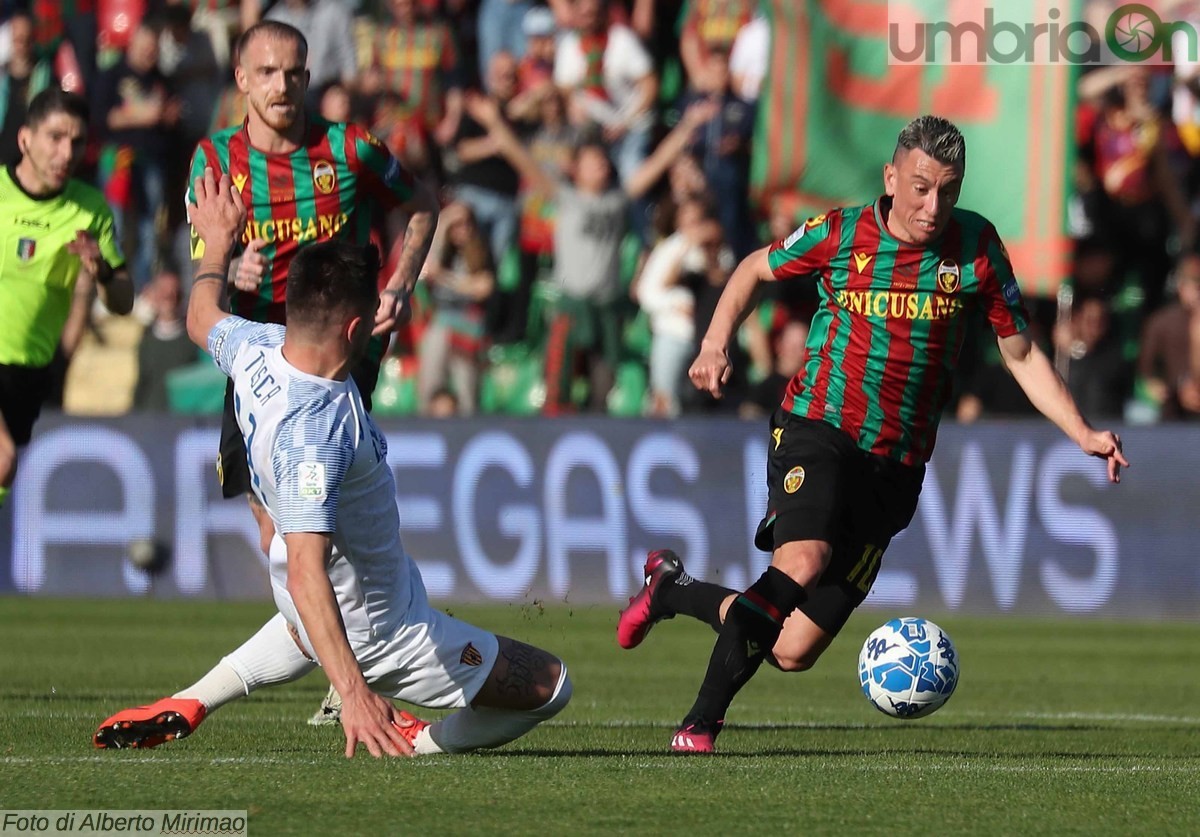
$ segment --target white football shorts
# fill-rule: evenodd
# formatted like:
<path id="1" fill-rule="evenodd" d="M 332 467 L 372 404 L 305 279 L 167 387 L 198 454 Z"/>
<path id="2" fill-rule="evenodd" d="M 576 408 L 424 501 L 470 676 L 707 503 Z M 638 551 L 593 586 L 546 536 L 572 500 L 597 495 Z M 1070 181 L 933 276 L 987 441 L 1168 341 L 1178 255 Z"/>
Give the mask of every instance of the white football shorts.
<path id="1" fill-rule="evenodd" d="M 412 599 L 402 627 L 385 643 L 379 652 L 372 650 L 369 661 L 363 665 L 364 678 L 376 693 L 420 706 L 443 709 L 464 707 L 472 701 L 490 674 L 498 654 L 498 640 L 494 634 L 446 614 L 431 606 L 418 573 L 413 573 Z"/>

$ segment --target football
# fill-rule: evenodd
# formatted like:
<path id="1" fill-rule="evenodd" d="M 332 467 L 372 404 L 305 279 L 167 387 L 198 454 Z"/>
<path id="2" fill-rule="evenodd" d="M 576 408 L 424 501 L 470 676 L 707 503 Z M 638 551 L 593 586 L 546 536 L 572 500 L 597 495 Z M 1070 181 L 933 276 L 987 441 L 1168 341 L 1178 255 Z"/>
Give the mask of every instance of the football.
<path id="1" fill-rule="evenodd" d="M 859 669 L 861 688 L 866 697 L 880 711 L 895 718 L 913 719 L 929 715 L 942 706 L 956 689 L 959 673 L 959 659 L 951 639 L 939 626 L 924 618 L 906 617 L 891 620 L 871 633 L 865 641 L 859 656 Z"/>

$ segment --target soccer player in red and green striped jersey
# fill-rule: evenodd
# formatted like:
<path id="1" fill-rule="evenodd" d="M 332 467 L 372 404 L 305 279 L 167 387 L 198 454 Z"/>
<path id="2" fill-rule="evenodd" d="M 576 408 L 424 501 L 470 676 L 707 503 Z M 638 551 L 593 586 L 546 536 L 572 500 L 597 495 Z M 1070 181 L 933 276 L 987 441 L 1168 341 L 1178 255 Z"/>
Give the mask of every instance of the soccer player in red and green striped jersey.
<path id="1" fill-rule="evenodd" d="M 192 182 L 207 169 L 229 174 L 249 213 L 239 244 L 241 259 L 234 278 L 230 304 L 234 314 L 259 322 L 285 323 L 286 278 L 293 255 L 309 243 L 332 239 L 350 240 L 365 247 L 377 239 L 393 210 L 410 213 L 404 247 L 393 273 L 381 281 L 380 302 L 375 324 L 376 345 L 364 365 L 353 374 L 368 405 L 384 342 L 404 309 L 429 246 L 436 221 L 437 199 L 410 176 L 373 136 L 357 126 L 306 118 L 303 109 L 308 77 L 305 65 L 307 50 L 302 33 L 287 24 L 268 20 L 249 28 L 239 41 L 235 79 L 248 104 L 245 124 L 216 133 L 200 143 L 192 163 Z M 229 405 L 218 466 L 226 497 L 246 493 L 250 484 L 241 437 Z M 263 510 L 252 501 L 266 551 L 275 532 Z M 203 243 L 193 235 L 193 259 L 203 258 Z"/>
<path id="2" fill-rule="evenodd" d="M 965 142 L 957 128 L 944 119 L 924 115 L 902 130 L 892 161 L 884 167 L 885 195 L 869 206 L 835 210 L 809 220 L 787 238 L 748 256 L 728 281 L 689 375 L 696 387 L 718 397 L 731 372 L 727 346 L 760 281 L 798 279 L 817 282 L 820 302 L 808 339 L 806 363 L 789 385 L 781 408 L 772 419 L 768 472 L 769 504 L 755 541 L 760 549 L 774 550 L 770 567 L 747 590 L 740 592 L 689 578 L 676 554 L 663 550 L 652 552 L 645 563 L 646 584 L 619 618 L 618 641 L 624 648 L 638 645 L 654 622 L 681 613 L 709 622 L 719 633 L 698 698 L 671 742 L 677 752 L 710 752 L 734 695 L 766 659 L 787 672 L 811 668 L 871 588 L 888 542 L 911 522 L 968 321 L 979 311 L 989 322 L 1010 371 L 1033 404 L 1090 455 L 1105 460 L 1110 481 L 1119 482 L 1119 468 L 1128 466 L 1116 434 L 1091 428 L 1047 358 L 1026 335 L 1027 317 L 1008 256 L 993 226 L 984 217 L 955 207 L 965 170 Z"/>

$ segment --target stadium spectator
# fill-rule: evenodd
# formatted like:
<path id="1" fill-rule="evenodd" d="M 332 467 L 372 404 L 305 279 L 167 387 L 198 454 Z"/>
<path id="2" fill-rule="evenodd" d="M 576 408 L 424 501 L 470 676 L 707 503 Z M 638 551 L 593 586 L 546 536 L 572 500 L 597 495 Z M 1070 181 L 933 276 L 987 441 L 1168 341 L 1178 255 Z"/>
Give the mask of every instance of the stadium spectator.
<path id="1" fill-rule="evenodd" d="M 691 198 L 678 206 L 672 226 L 676 231 L 657 243 L 649 254 L 631 291 L 641 308 L 649 317 L 651 340 L 649 363 L 650 402 L 647 411 L 650 416 L 667 417 L 678 414 L 688 361 L 693 357 L 695 328 L 694 316 L 695 298 L 693 291 L 683 281 L 686 261 L 699 258 L 703 267 L 703 251 L 698 248 L 703 222 L 714 217 L 703 201 Z"/>
<path id="2" fill-rule="evenodd" d="M 1162 117 L 1149 99 L 1150 72 L 1146 67 L 1124 64 L 1092 70 L 1080 79 L 1078 90 L 1081 99 L 1099 111 L 1080 152 L 1084 179 L 1092 182 L 1098 204 L 1095 221 L 1097 237 L 1109 242 L 1118 255 L 1120 273 L 1133 273 L 1150 310 L 1161 303 L 1163 284 L 1171 266 L 1167 243 L 1173 232 L 1183 249 L 1189 249 L 1195 238 L 1195 223 L 1171 163 L 1170 152 L 1179 142 L 1173 125 Z"/>
<path id="3" fill-rule="evenodd" d="M 527 40 L 527 48 L 517 67 L 517 89 L 516 94 L 505 110 L 509 118 L 517 121 L 536 122 L 541 105 L 555 90 L 553 75 L 556 48 L 555 39 L 556 30 L 553 14 L 545 7 L 534 7 L 526 14 L 523 25 Z"/>
<path id="4" fill-rule="evenodd" d="M 73 307 L 78 310 L 74 292 L 88 293 L 90 283 L 98 285 L 101 299 L 113 313 L 126 314 L 132 309 L 133 292 L 115 234 L 112 213 L 97 190 L 71 178 L 85 148 L 89 113 L 83 99 L 52 86 L 33 98 L 17 138 L 21 156 L 17 164 L 0 168 L 0 226 L 10 249 L 0 268 L 0 418 L 0 505 L 4 504 L 16 474 L 18 451 L 27 444 L 52 380 L 50 367 Z"/>
<path id="5" fill-rule="evenodd" d="M 180 277 L 172 271 L 163 271 L 156 275 L 141 297 L 149 303 L 153 319 L 146 326 L 137 349 L 138 373 L 132 403 L 133 409 L 140 411 L 167 412 L 170 408 L 167 385 L 169 373 L 177 369 L 194 363 L 198 357 L 196 348 L 187 336 L 183 315 L 183 290 Z"/>
<path id="6" fill-rule="evenodd" d="M 965 168 L 965 144 L 957 128 L 942 118 L 924 116 L 904 127 L 884 176 L 886 195 L 873 205 L 833 210 L 807 221 L 788 238 L 757 251 L 740 264 L 722 294 L 689 375 L 695 386 L 719 397 L 731 373 L 728 348 L 760 282 L 798 278 L 821 283 L 823 305 L 813 323 L 810 354 L 772 420 L 768 467 L 769 500 L 755 540 L 760 549 L 773 550 L 770 567 L 743 592 L 687 577 L 680 558 L 668 550 L 650 551 L 644 568 L 646 583 L 618 619 L 617 638 L 621 647 L 636 648 L 656 621 L 682 613 L 710 624 L 719 633 L 695 702 L 670 741 L 675 752 L 711 753 L 733 698 L 769 656 L 784 671 L 803 671 L 815 664 L 871 589 L 887 544 L 913 517 L 964 331 L 956 324 L 981 310 L 996 333 L 1007 363 L 1037 406 L 1088 454 L 1105 460 L 1109 480 L 1116 483 L 1126 462 L 1117 435 L 1091 428 L 1047 358 L 1024 335 L 1028 315 L 995 228 L 979 215 L 955 208 Z M 870 291 L 870 286 L 893 287 L 900 276 L 917 284 L 901 308 L 886 291 Z M 890 338 L 885 357 L 873 355 L 877 335 Z M 929 306 L 929 328 L 909 328 L 925 310 Z M 843 322 L 847 330 L 845 340 L 826 339 Z M 871 253 L 862 254 L 860 241 L 872 241 Z M 873 283 L 855 277 L 870 268 Z M 969 287 L 976 305 L 962 304 Z M 976 242 L 972 251 L 963 253 L 962 241 Z"/>
<path id="7" fill-rule="evenodd" d="M 195 187 L 190 216 L 205 247 L 187 314 L 189 336 L 209 352 L 238 389 L 238 421 L 253 455 L 254 481 L 281 533 L 274 538 L 269 569 L 278 613 L 194 686 L 152 705 L 122 711 L 105 721 L 93 736 L 96 747 L 150 747 L 192 733 L 211 711 L 262 686 L 291 682 L 320 666 L 343 699 L 340 718 L 349 758 L 361 742 L 374 757 L 464 752 L 498 746 L 520 737 L 563 709 L 573 691 L 564 662 L 546 651 L 473 627 L 429 606 L 419 570 L 400 542 L 395 480 L 381 433 L 367 413 L 349 373 L 368 345 L 379 303 L 376 279 L 379 267 L 376 249 L 342 241 L 317 242 L 295 257 L 287 293 L 289 321 L 286 327 L 253 323 L 227 314 L 219 307 L 230 265 L 229 258 L 248 216 L 227 173 L 218 184 L 209 168 Z M 431 724 L 395 708 L 392 699 L 457 711 Z M 281 392 L 275 399 L 261 397 L 256 354 Z"/>
<path id="8" fill-rule="evenodd" d="M 432 245 L 422 273 L 432 301 L 432 313 L 420 341 L 419 352 L 418 393 L 422 411 L 432 413 L 433 398 L 436 392 L 449 386 L 456 395 L 462 413 L 468 415 L 475 413 L 482 360 L 481 353 L 486 341 L 485 326 L 485 306 L 495 287 L 495 276 L 487 246 L 467 205 L 453 202 L 442 211 Z"/>
<path id="9" fill-rule="evenodd" d="M 718 217 L 736 257 L 740 259 L 756 247 L 757 241 L 749 206 L 750 144 L 754 129 L 754 107 L 731 91 L 728 53 L 718 49 L 713 49 L 708 52 L 703 75 L 693 81 L 693 90 L 684 98 L 683 107 L 701 99 L 718 105 L 717 114 L 697 132 L 689 151 L 699 162 L 710 190 L 721 198 L 717 203 Z"/>
<path id="10" fill-rule="evenodd" d="M 65 42 L 73 55 L 83 86 L 74 91 L 88 96 L 94 104 L 92 81 L 96 76 L 99 28 L 98 15 L 99 0 L 33 0 L 29 5 L 35 25 L 36 54 L 49 58 L 57 55 Z M 136 24 L 136 20 L 125 19 L 124 23 L 128 26 Z"/>
<path id="11" fill-rule="evenodd" d="M 700 220 L 692 232 L 695 245 L 682 267 L 681 285 L 690 291 L 694 299 L 692 359 L 701 351 L 701 339 L 738 261 L 727 243 L 720 222 L 711 216 Z M 686 394 L 685 402 L 690 410 L 708 413 L 737 411 L 747 394 L 748 383 L 747 368 L 747 354 L 740 341 L 734 341 L 730 348 L 731 358 L 736 361 L 736 366 L 725 384 L 721 399 L 692 388 Z M 770 360 L 759 357 L 765 375 L 770 369 Z"/>
<path id="12" fill-rule="evenodd" d="M 449 27 L 442 21 L 425 19 L 419 16 L 415 0 L 389 0 L 388 6 L 392 20 L 390 25 L 380 26 L 373 45 L 371 66 L 381 72 L 383 89 L 397 94 L 411 118 L 425 137 L 432 137 L 439 147 L 449 146 L 457 135 L 462 112 L 462 89 L 464 85 L 458 50 Z"/>
<path id="13" fill-rule="evenodd" d="M 29 102 L 39 93 L 54 82 L 51 61 L 45 58 L 39 59 L 34 51 L 33 22 L 28 14 L 18 12 L 10 17 L 6 25 L 9 32 L 10 46 L 9 56 L 0 75 L 0 165 L 6 165 L 16 162 L 20 155 L 17 143 L 17 135 L 20 128 L 24 124 Z"/>
<path id="14" fill-rule="evenodd" d="M 739 407 L 739 416 L 743 418 L 766 418 L 778 409 L 784 398 L 787 385 L 802 368 L 805 356 L 805 347 L 809 332 L 808 323 L 798 320 L 789 320 L 779 331 L 775 339 L 772 370 L 769 375 L 750 387 L 746 398 Z"/>
<path id="15" fill-rule="evenodd" d="M 336 0 L 279 0 L 266 14 L 264 19 L 277 21 L 292 26 L 303 34 L 308 44 L 309 90 L 315 94 L 331 81 L 339 81 L 348 85 L 354 82 L 359 69 L 351 25 L 352 18 L 344 5 Z M 309 100 L 306 104 L 315 109 L 317 102 Z"/>
<path id="16" fill-rule="evenodd" d="M 1137 369 L 1139 377 L 1149 397 L 1159 409 L 1159 415 L 1162 420 L 1176 420 L 1197 415 L 1195 411 L 1185 409 L 1180 400 L 1180 387 L 1188 380 L 1192 350 L 1191 324 L 1200 314 L 1200 255 L 1187 254 L 1177 264 L 1172 281 L 1176 294 L 1176 299 L 1151 315 L 1147 322 L 1142 336 Z"/>
<path id="17" fill-rule="evenodd" d="M 526 337 L 533 284 L 543 275 L 552 272 L 554 256 L 554 204 L 551 197 L 523 182 L 520 200 L 521 213 L 518 230 L 519 270 L 517 285 L 494 298 L 494 336 L 497 343 L 516 342 Z M 564 102 L 557 89 L 551 86 L 540 103 L 538 127 L 528 141 L 530 154 L 550 177 L 560 179 L 567 176 L 579 136 L 577 130 L 567 122 Z"/>
<path id="18" fill-rule="evenodd" d="M 532 7 L 530 0 L 480 0 L 477 21 L 478 45 L 478 67 L 490 68 L 493 57 L 498 53 L 504 51 L 519 59 L 525 55 L 527 34 L 524 25 L 525 17 Z"/>
<path id="19" fill-rule="evenodd" d="M 708 71 L 708 60 L 714 51 L 730 52 L 740 30 L 751 21 L 757 7 L 755 0 L 690 0 L 683 22 L 680 43 L 680 53 L 689 81 L 694 84 Z"/>
<path id="20" fill-rule="evenodd" d="M 149 282 L 159 251 L 159 211 L 166 207 L 166 161 L 170 148 L 169 131 L 178 123 L 181 107 L 158 68 L 159 32 L 150 25 L 142 22 L 133 33 L 128 51 L 113 68 L 102 74 L 97 85 L 98 120 L 102 139 L 100 179 L 105 196 L 113 210 L 118 237 L 133 241 L 131 273 L 135 288 L 140 292 Z"/>
<path id="21" fill-rule="evenodd" d="M 653 107 L 657 94 L 657 79 L 650 56 L 632 30 L 622 24 L 610 24 L 607 15 L 607 0 L 574 0 L 573 11 L 576 29 L 562 34 L 557 47 L 554 76 L 555 83 L 568 94 L 571 112 L 601 126 L 605 143 L 609 147 L 621 185 L 627 186 L 647 155 L 653 121 Z"/>
<path id="22" fill-rule="evenodd" d="M 1125 403 L 1131 391 L 1132 370 L 1111 330 L 1111 308 L 1107 298 L 1098 294 L 1076 294 L 1070 320 L 1056 327 L 1054 334 L 1056 346 L 1070 358 L 1067 382 L 1074 400 L 1085 413 L 1108 419 L 1122 419 Z"/>
<path id="23" fill-rule="evenodd" d="M 455 198 L 469 206 L 489 248 L 493 264 L 499 265 L 516 238 L 519 216 L 518 194 L 521 180 L 511 164 L 499 151 L 487 130 L 467 113 L 461 119 L 455 141 L 455 153 L 459 165 L 453 177 Z M 487 96 L 506 120 L 506 110 L 516 93 L 517 61 L 510 53 L 502 51 L 494 54 L 487 73 Z M 529 132 L 529 125 L 516 123 L 509 126 L 524 136 Z"/>
<path id="24" fill-rule="evenodd" d="M 715 106 L 706 103 L 688 109 L 681 121 L 622 188 L 613 188 L 611 166 L 604 143 L 594 140 L 583 141 L 576 149 L 570 181 L 555 180 L 539 165 L 508 126 L 494 101 L 481 97 L 470 97 L 466 105 L 473 118 L 488 129 L 488 136 L 534 188 L 555 201 L 555 283 L 561 294 L 551 327 L 547 356 L 547 388 L 546 411 L 552 415 L 569 408 L 571 383 L 577 366 L 582 365 L 590 376 L 590 408 L 604 410 L 620 351 L 621 322 L 618 311 L 620 289 L 620 249 L 626 230 L 630 202 L 644 195 L 661 177 L 690 140 L 697 127 L 713 115 Z"/>
<path id="25" fill-rule="evenodd" d="M 454 392 L 448 388 L 441 388 L 433 393 L 429 401 L 429 405 L 426 411 L 428 417 L 436 419 L 452 418 L 460 415 L 460 411 L 458 399 Z"/>

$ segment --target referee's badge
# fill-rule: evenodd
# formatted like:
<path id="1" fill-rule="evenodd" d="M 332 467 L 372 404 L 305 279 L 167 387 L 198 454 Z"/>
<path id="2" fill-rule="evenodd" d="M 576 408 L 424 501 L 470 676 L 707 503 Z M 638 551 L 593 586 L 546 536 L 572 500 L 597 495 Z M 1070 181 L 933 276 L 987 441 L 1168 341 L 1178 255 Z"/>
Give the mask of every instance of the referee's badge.
<path id="1" fill-rule="evenodd" d="M 938 287 L 943 293 L 950 294 L 958 290 L 960 283 L 960 269 L 957 263 L 952 259 L 947 259 L 942 261 L 938 268 L 937 277 Z"/>
<path id="2" fill-rule="evenodd" d="M 31 238 L 20 238 L 18 242 L 17 251 L 18 257 L 23 261 L 30 261 L 34 256 L 36 249 L 36 240 Z"/>
<path id="3" fill-rule="evenodd" d="M 796 466 L 788 471 L 784 478 L 783 484 L 785 492 L 789 494 L 795 493 L 802 485 L 805 479 L 805 469 L 800 466 Z"/>

